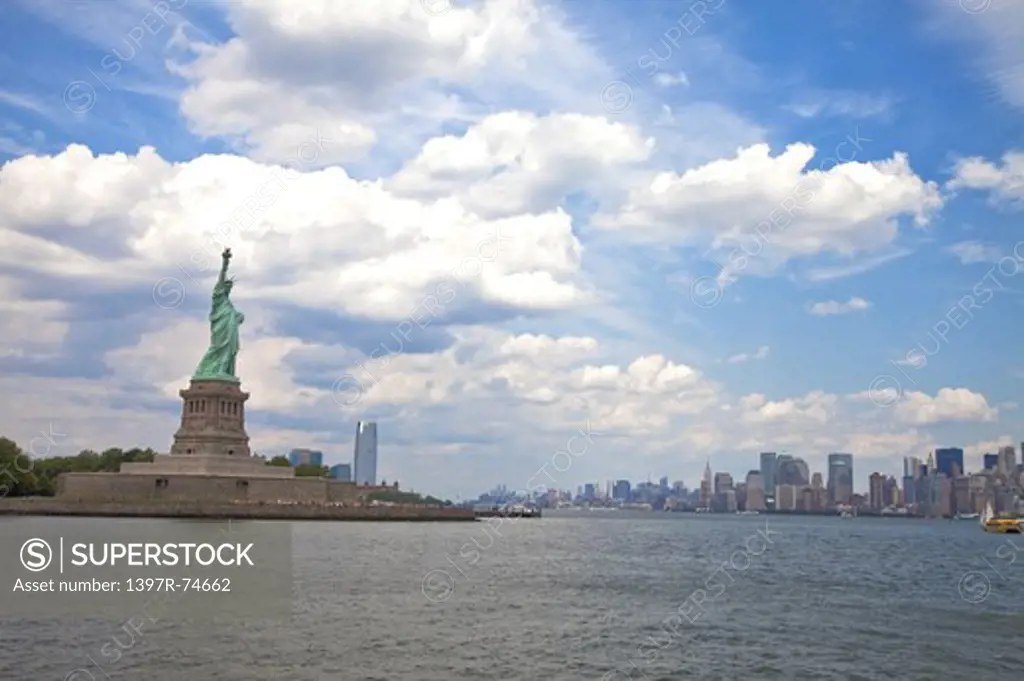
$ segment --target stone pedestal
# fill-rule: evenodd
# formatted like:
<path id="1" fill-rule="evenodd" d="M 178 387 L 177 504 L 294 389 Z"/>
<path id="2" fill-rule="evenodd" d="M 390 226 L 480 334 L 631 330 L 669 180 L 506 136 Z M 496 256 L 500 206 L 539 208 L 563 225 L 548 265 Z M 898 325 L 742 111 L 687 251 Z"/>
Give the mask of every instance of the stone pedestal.
<path id="1" fill-rule="evenodd" d="M 184 401 L 180 427 L 174 436 L 170 454 L 174 456 L 225 457 L 250 458 L 251 453 L 244 423 L 244 406 L 250 394 L 241 390 L 239 383 L 215 380 L 200 380 L 192 379 L 189 387 L 178 392 Z"/>

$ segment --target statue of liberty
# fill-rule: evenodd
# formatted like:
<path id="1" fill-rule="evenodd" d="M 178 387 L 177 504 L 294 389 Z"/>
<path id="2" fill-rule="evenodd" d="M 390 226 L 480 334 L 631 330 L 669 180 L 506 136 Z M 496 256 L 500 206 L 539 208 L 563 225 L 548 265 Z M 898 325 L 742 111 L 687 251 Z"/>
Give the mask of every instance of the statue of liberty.
<path id="1" fill-rule="evenodd" d="M 230 295 L 233 285 L 233 278 L 225 277 L 232 254 L 229 247 L 222 252 L 222 266 L 213 291 L 210 315 L 210 344 L 193 376 L 193 380 L 216 380 L 240 382 L 236 375 L 236 359 L 240 348 L 239 327 L 244 321 L 244 315 L 236 310 L 230 300 Z"/>

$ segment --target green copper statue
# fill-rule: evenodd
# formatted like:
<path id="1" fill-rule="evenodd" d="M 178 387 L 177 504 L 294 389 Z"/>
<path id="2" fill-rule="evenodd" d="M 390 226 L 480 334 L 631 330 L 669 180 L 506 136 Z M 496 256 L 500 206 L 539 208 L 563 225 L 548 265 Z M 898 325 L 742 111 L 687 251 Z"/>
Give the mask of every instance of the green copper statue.
<path id="1" fill-rule="evenodd" d="M 229 247 L 222 252 L 222 266 L 213 291 L 211 310 L 209 315 L 211 335 L 210 345 L 198 366 L 192 378 L 196 380 L 216 380 L 239 382 L 235 374 L 236 368 L 236 359 L 240 348 L 239 327 L 244 321 L 244 315 L 236 310 L 230 300 L 230 295 L 233 285 L 233 279 L 225 277 L 232 254 Z"/>

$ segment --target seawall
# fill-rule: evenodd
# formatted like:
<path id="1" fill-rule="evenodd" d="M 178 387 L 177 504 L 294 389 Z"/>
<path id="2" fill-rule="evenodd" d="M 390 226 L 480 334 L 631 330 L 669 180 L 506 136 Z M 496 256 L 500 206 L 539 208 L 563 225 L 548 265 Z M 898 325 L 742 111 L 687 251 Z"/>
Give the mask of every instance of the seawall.
<path id="1" fill-rule="evenodd" d="M 66 501 L 50 497 L 0 498 L 0 515 L 166 518 L 356 521 L 385 521 L 418 522 L 453 521 L 474 522 L 477 516 L 472 509 L 432 507 L 428 506 L 345 506 L 325 504 L 198 503 L 178 502 L 141 502 L 117 503 Z"/>

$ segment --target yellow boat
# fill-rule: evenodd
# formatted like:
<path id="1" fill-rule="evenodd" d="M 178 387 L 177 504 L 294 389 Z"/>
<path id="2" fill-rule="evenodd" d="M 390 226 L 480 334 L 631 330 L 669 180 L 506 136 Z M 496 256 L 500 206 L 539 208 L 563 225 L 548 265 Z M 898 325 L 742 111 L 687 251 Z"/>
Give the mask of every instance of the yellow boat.
<path id="1" fill-rule="evenodd" d="M 985 532 L 998 533 L 1012 533 L 1019 534 L 1024 533 L 1022 530 L 1022 522 L 1020 519 L 1002 518 L 988 520 L 983 527 Z"/>
<path id="2" fill-rule="evenodd" d="M 991 504 L 987 504 L 981 518 L 982 529 L 986 532 L 993 533 L 1012 533 L 1019 534 L 1024 533 L 1024 522 L 1018 518 L 1002 518 L 996 517 L 992 509 Z"/>

